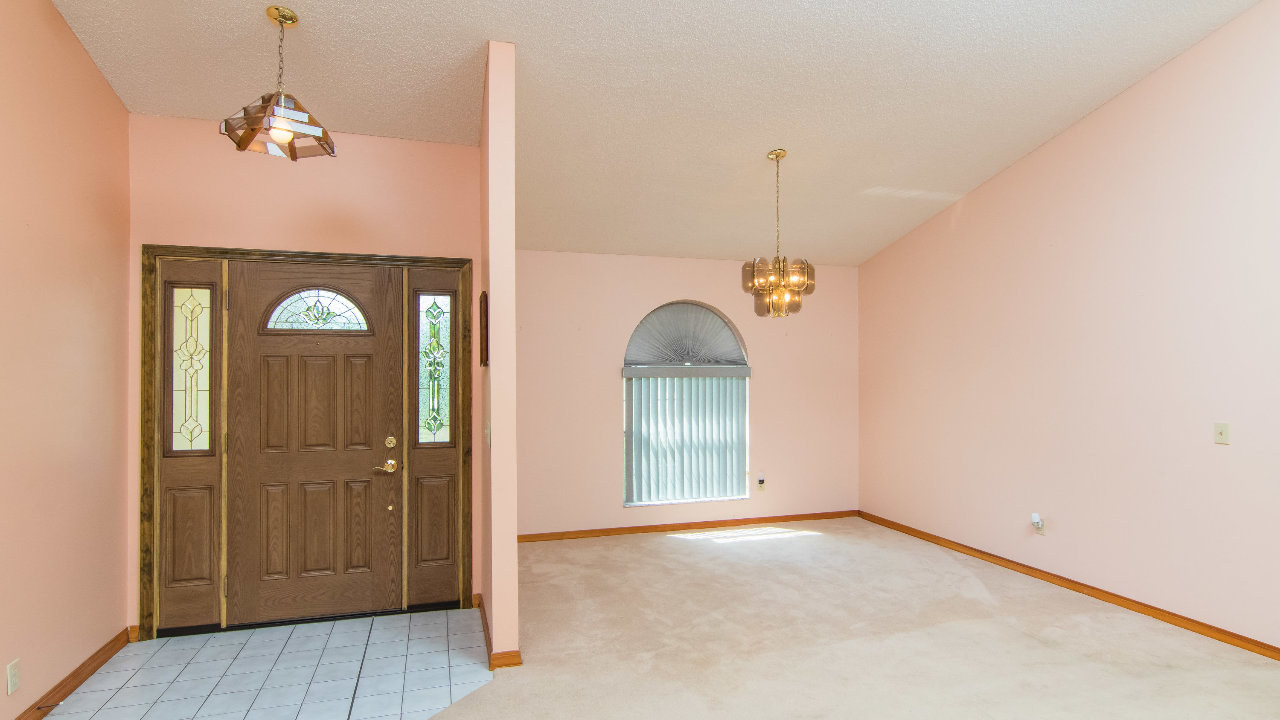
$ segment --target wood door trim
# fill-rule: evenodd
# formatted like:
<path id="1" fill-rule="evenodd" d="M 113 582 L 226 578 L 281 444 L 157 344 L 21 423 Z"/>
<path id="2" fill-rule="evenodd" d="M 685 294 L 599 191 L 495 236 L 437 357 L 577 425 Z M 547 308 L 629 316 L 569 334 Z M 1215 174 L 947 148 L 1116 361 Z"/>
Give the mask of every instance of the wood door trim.
<path id="1" fill-rule="evenodd" d="M 463 371 L 458 374 L 459 414 L 466 421 L 458 423 L 457 442 L 458 468 L 458 501 L 457 526 L 459 569 L 459 594 L 464 608 L 470 607 L 472 596 L 472 517 L 471 513 L 472 485 L 472 357 L 472 331 L 471 318 L 473 286 L 472 281 L 472 268 L 469 264 L 460 271 L 458 287 L 459 316 L 466 320 L 459 325 L 461 354 L 458 365 Z M 405 486 L 408 487 L 409 476 L 405 474 Z"/>
<path id="2" fill-rule="evenodd" d="M 472 537 L 471 496 L 472 385 L 471 348 L 472 331 L 471 304 L 473 259 L 465 258 L 434 258 L 428 257 L 161 245 L 142 245 L 141 292 L 141 348 L 140 419 L 141 426 L 139 559 L 139 612 L 138 637 L 144 640 L 156 638 L 160 604 L 156 554 L 160 544 L 156 491 L 159 485 L 159 457 L 162 452 L 160 420 L 163 406 L 162 350 L 161 287 L 157 284 L 161 259 L 194 259 L 224 261 L 249 261 L 378 266 L 451 270 L 458 272 L 459 302 L 458 327 L 464 341 L 465 362 L 459 363 L 460 416 L 466 420 L 458 424 L 459 450 L 459 501 L 458 530 L 460 587 L 459 606 L 471 606 Z M 226 535 L 221 536 L 220 554 L 226 552 Z M 225 410 L 226 394 L 222 393 L 220 413 Z M 225 442 L 221 442 L 222 454 L 225 459 Z M 401 391 L 410 392 L 407 383 Z"/>
<path id="3" fill-rule="evenodd" d="M 401 311 L 402 398 L 401 409 L 402 421 L 399 433 L 403 449 L 401 453 L 401 532 L 401 607 L 406 610 L 409 606 L 409 534 L 410 522 L 409 485 L 411 476 L 412 456 L 409 443 L 409 402 L 410 370 L 409 360 L 411 343 L 409 314 L 411 289 L 409 283 L 409 268 L 405 267 L 401 272 L 402 296 Z"/>
<path id="4" fill-rule="evenodd" d="M 191 258 L 213 260 L 283 262 L 371 265 L 385 265 L 462 270 L 471 266 L 473 261 L 467 258 L 442 258 L 388 255 L 366 255 L 350 253 L 330 253 L 303 251 L 285 251 L 232 248 L 143 245 L 144 265 L 148 254 L 154 259 L 165 258 Z"/>
<path id="5" fill-rule="evenodd" d="M 229 399 L 229 366 L 230 362 L 229 331 L 230 314 L 228 305 L 224 300 L 220 305 L 221 318 L 220 349 L 221 358 L 220 377 L 219 427 L 221 432 L 219 466 L 220 475 L 219 572 L 219 623 L 222 628 L 227 626 L 227 603 L 228 597 L 226 580 L 229 574 L 228 559 L 228 518 L 226 510 L 228 506 L 229 455 L 227 426 Z M 220 261 L 220 277 L 221 287 L 224 291 L 229 285 L 230 266 L 228 260 L 224 259 Z"/>

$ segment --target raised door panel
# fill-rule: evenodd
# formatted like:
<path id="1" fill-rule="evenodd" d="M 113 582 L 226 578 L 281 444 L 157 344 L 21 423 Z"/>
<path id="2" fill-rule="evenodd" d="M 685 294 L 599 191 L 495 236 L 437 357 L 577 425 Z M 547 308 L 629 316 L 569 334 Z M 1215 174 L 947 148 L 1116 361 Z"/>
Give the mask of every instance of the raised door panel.
<path id="1" fill-rule="evenodd" d="M 348 573 L 370 572 L 372 563 L 372 497 L 370 480 L 350 480 L 345 483 L 345 527 L 346 533 L 344 570 Z"/>
<path id="2" fill-rule="evenodd" d="M 301 511 L 302 557 L 301 576 L 329 575 L 334 573 L 335 524 L 334 483 L 329 482 L 303 483 L 301 487 L 302 494 Z"/>
<path id="3" fill-rule="evenodd" d="M 269 484 L 261 486 L 261 496 L 259 505 L 261 510 L 261 537 L 259 545 L 261 552 L 261 576 L 262 580 L 285 579 L 289 578 L 289 487 L 285 484 Z"/>
<path id="4" fill-rule="evenodd" d="M 210 585 L 214 583 L 216 539 L 214 532 L 215 524 L 215 507 L 213 497 L 213 487 L 176 487 L 167 491 L 164 504 L 167 518 L 165 541 L 168 549 L 167 578 L 164 586 L 168 588 L 198 585 Z"/>
<path id="5" fill-rule="evenodd" d="M 366 450 L 372 448 L 374 440 L 370 426 L 373 395 L 372 383 L 373 377 L 371 356 L 345 356 L 344 379 L 345 401 L 344 405 L 345 435 L 345 449 L 350 450 Z"/>
<path id="6" fill-rule="evenodd" d="M 338 384 L 336 360 L 333 356 L 302 356 L 301 361 L 301 375 L 302 387 L 300 392 L 302 428 L 302 440 L 301 449 L 305 451 L 318 451 L 335 450 L 339 447 L 338 436 L 337 388 Z"/>
<path id="7" fill-rule="evenodd" d="M 268 355 L 262 357 L 261 369 L 260 418 L 260 430 L 262 452 L 289 452 L 289 426 L 290 366 L 289 357 L 282 355 Z"/>
<path id="8" fill-rule="evenodd" d="M 421 566 L 452 561 L 454 544 L 451 479 L 447 477 L 418 477 L 416 483 L 415 565 Z"/>

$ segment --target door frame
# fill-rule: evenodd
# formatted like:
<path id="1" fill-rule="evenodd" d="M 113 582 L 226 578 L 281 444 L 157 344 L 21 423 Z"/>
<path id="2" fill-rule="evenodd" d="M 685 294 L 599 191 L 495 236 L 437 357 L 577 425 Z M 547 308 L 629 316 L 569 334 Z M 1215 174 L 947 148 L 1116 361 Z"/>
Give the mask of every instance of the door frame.
<path id="1" fill-rule="evenodd" d="M 143 245 L 141 277 L 141 433 L 138 640 L 156 637 L 160 600 L 158 553 L 160 532 L 157 502 L 164 402 L 163 354 L 166 331 L 158 265 L 162 259 L 222 261 L 222 290 L 226 290 L 228 264 L 232 261 L 286 262 L 401 267 L 407 276 L 409 268 L 452 270 L 458 273 L 458 322 L 459 351 L 457 361 L 459 422 L 457 426 L 458 468 L 458 512 L 457 533 L 459 608 L 472 607 L 472 385 L 472 259 L 448 258 L 158 245 Z M 218 596 L 220 607 L 220 627 L 226 627 L 227 524 L 226 519 L 227 483 L 226 405 L 227 401 L 226 302 L 222 303 L 221 363 L 219 407 L 212 411 L 220 414 L 218 452 L 221 459 Z M 402 319 L 403 422 L 407 422 L 410 399 L 408 310 Z M 407 609 L 408 577 L 408 502 L 402 502 L 402 609 Z M 408 492 L 407 473 L 401 471 L 403 494 Z M 404 284 L 402 304 L 407 304 L 410 287 Z"/>

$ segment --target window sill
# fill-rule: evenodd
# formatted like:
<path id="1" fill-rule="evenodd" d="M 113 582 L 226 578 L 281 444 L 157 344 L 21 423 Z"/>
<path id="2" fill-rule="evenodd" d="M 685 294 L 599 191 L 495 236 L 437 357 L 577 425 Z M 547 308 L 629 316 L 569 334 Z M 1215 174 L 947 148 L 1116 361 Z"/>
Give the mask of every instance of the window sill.
<path id="1" fill-rule="evenodd" d="M 644 507 L 655 506 L 685 504 L 716 502 L 749 500 L 751 496 L 747 495 L 723 497 L 680 500 L 655 501 L 651 502 L 624 503 L 624 508 Z"/>

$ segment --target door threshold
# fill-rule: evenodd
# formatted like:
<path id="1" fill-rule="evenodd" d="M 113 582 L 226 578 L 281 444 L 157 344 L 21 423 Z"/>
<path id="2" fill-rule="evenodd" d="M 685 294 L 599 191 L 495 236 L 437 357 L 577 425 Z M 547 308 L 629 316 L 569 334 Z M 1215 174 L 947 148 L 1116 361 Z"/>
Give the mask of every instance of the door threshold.
<path id="1" fill-rule="evenodd" d="M 298 618 L 256 623 L 229 625 L 224 628 L 216 624 L 160 629 L 156 633 L 156 638 L 167 638 L 203 634 L 246 630 L 323 622 L 329 622 L 370 617 L 378 617 L 412 613 L 459 609 L 461 603 L 457 601 L 412 605 L 407 609 L 400 609 L 315 617 Z"/>

